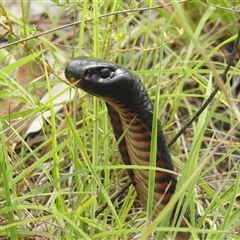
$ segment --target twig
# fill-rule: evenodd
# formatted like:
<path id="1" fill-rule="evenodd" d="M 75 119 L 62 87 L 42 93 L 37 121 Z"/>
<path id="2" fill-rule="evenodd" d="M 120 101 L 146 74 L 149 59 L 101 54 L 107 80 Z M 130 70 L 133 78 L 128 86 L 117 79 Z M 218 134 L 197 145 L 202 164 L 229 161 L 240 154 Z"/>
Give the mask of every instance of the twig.
<path id="1" fill-rule="evenodd" d="M 202 2 L 203 2 L 209 6 L 211 6 L 215 8 L 224 9 L 222 10 L 230 11 L 238 13 L 240 13 L 240 9 L 235 6 L 234 6 L 230 8 L 224 7 L 217 5 L 211 3 L 206 0 L 202 0 Z M 235 1 L 235 2 L 237 6 L 237 1 Z M 234 3 L 234 1 L 231 2 Z"/>
<path id="2" fill-rule="evenodd" d="M 129 188 L 132 183 L 130 182 L 127 183 L 118 191 L 111 196 L 110 199 L 112 202 L 122 194 Z M 99 209 L 95 211 L 95 217 L 97 217 L 102 211 L 108 207 L 108 204 L 106 203 L 102 205 L 98 208 Z"/>
<path id="3" fill-rule="evenodd" d="M 62 29 L 67 28 L 72 26 L 77 25 L 81 23 L 81 19 L 80 21 L 78 21 L 68 24 L 55 28 L 52 29 L 26 38 L 24 38 L 20 40 L 1 46 L 0 45 L 0 49 L 3 49 L 17 44 L 25 42 L 30 40 L 35 39 L 50 33 L 58 31 Z M 139 8 L 131 9 L 112 12 L 105 14 L 99 16 L 99 19 L 107 17 L 114 15 L 121 14 L 125 13 L 126 14 L 134 12 L 142 11 L 146 11 L 154 9 L 162 8 L 164 6 L 158 5 L 156 6 L 151 7 Z M 93 21 L 93 18 L 88 18 L 84 20 L 86 21 L 84 22 L 89 22 Z M 187 1 L 185 0 L 180 0 L 179 3 L 183 3 Z M 170 2 L 168 5 L 172 5 Z"/>
<path id="4" fill-rule="evenodd" d="M 206 101 L 193 117 L 187 122 L 185 124 L 176 135 L 170 142 L 167 147 L 171 147 L 186 129 L 195 121 L 206 108 L 211 102 L 217 93 L 219 89 L 218 85 L 215 85 L 214 89 Z M 231 66 L 236 55 L 238 51 L 238 47 L 240 40 L 240 28 L 239 26 L 238 34 L 236 40 L 235 40 L 232 52 L 230 55 L 228 63 L 221 77 L 224 82 L 226 82 L 227 74 Z"/>

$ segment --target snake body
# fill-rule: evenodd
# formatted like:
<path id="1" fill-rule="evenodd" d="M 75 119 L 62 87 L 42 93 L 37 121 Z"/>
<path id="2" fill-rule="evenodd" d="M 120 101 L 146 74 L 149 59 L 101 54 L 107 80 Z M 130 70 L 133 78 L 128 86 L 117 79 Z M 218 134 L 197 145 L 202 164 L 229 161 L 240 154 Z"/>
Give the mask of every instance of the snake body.
<path id="1" fill-rule="evenodd" d="M 100 98 L 105 101 L 111 121 L 116 140 L 122 137 L 119 146 L 119 150 L 125 165 L 134 165 L 149 166 L 151 138 L 153 115 L 153 105 L 143 84 L 139 78 L 129 70 L 117 64 L 110 62 L 92 58 L 80 57 L 71 61 L 67 66 L 65 70 L 65 76 L 70 82 L 77 83 L 75 86 L 89 93 Z M 170 170 L 168 171 L 156 171 L 155 176 L 154 196 L 153 203 L 157 208 L 157 214 L 167 205 L 175 191 L 177 180 L 174 174 L 174 169 L 162 129 L 158 122 L 157 137 L 157 143 L 156 166 L 160 168 Z M 146 208 L 148 197 L 148 187 L 149 171 L 144 169 L 133 169 L 128 170 L 129 176 L 137 192 L 142 203 Z"/>

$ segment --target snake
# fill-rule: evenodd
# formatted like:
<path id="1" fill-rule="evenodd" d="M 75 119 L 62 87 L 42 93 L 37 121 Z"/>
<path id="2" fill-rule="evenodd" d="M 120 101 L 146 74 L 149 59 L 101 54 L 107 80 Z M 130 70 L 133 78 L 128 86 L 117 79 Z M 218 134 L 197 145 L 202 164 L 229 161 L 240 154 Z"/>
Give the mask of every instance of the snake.
<path id="1" fill-rule="evenodd" d="M 138 76 L 128 69 L 116 63 L 99 59 L 82 56 L 74 59 L 68 63 L 65 69 L 65 76 L 70 83 L 74 83 L 76 87 L 81 89 L 88 93 L 105 101 L 107 109 L 111 122 L 116 141 L 119 141 L 118 148 L 125 165 L 133 165 L 146 166 L 146 168 L 136 169 L 133 168 L 127 169 L 131 182 L 135 189 L 144 207 L 147 207 L 148 199 L 149 170 L 151 149 L 151 142 L 154 106 L 143 83 Z M 157 169 L 155 172 L 153 202 L 155 209 L 155 216 L 163 210 L 166 206 L 175 192 L 177 180 L 172 161 L 163 131 L 159 119 L 157 122 L 157 141 L 156 164 Z M 178 239 L 189 239 L 189 233 L 178 233 Z M 195 215 L 196 225 L 200 220 L 200 214 L 196 211 Z M 189 213 L 184 216 L 190 221 Z"/>

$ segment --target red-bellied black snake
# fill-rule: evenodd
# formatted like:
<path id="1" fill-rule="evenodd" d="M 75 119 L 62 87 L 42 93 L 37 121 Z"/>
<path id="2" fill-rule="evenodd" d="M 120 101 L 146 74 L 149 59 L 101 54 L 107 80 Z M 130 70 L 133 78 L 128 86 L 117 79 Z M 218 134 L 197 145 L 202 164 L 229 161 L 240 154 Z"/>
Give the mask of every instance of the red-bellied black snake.
<path id="1" fill-rule="evenodd" d="M 143 84 L 138 77 L 129 70 L 117 64 L 103 60 L 85 57 L 80 57 L 71 61 L 67 66 L 65 70 L 65 76 L 69 81 L 74 83 L 78 82 L 75 86 L 91 94 L 100 98 L 106 102 L 107 107 L 113 128 L 116 140 L 123 136 L 119 144 L 119 150 L 125 165 L 136 165 L 149 166 L 152 125 L 153 119 L 153 105 Z M 175 191 L 177 180 L 174 174 L 174 168 L 160 123 L 158 123 L 157 138 L 157 143 L 156 166 L 160 168 L 170 170 L 167 172 L 158 170 L 155 174 L 155 182 L 153 203 L 157 208 L 158 213 L 167 205 Z M 128 170 L 129 176 L 138 194 L 141 201 L 146 208 L 148 199 L 149 170 L 140 169 L 133 169 Z M 181 238 L 181 234 L 179 234 L 179 239 L 186 239 L 186 234 Z M 199 220 L 199 215 L 197 212 L 195 218 Z"/>

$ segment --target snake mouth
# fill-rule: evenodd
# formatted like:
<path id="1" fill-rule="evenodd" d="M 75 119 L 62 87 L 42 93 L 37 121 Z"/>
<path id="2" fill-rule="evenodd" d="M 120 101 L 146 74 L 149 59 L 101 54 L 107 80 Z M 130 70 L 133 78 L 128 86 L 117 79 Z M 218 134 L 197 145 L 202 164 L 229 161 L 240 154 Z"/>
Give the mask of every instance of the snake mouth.
<path id="1" fill-rule="evenodd" d="M 73 77 L 71 77 L 67 76 L 66 79 L 71 83 L 76 85 L 81 84 L 82 80 L 83 79 L 76 79 Z"/>

